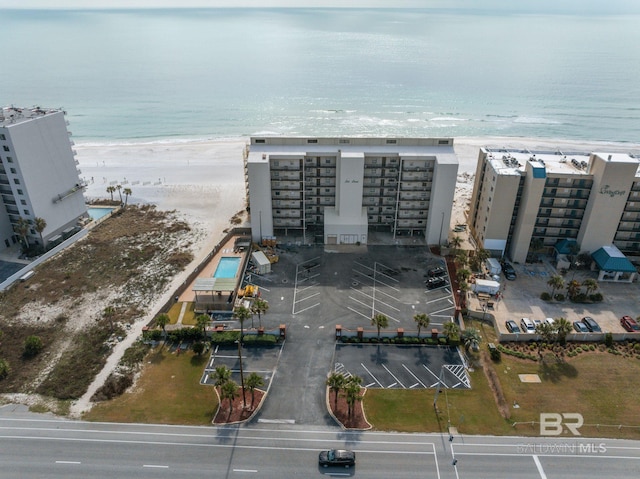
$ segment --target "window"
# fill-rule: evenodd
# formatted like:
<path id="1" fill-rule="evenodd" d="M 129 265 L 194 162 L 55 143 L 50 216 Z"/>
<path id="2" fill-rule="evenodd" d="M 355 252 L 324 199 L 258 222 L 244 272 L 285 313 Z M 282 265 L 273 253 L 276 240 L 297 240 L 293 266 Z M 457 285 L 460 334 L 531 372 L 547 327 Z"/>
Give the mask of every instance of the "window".
<path id="1" fill-rule="evenodd" d="M 318 140 L 316 139 L 307 139 L 307 143 L 310 144 L 314 144 L 318 143 Z"/>
<path id="2" fill-rule="evenodd" d="M 17 189 L 17 193 L 20 195 L 23 195 L 23 191 L 21 189 Z"/>
<path id="3" fill-rule="evenodd" d="M 440 145 L 447 145 L 449 144 L 449 140 L 439 140 L 438 143 Z"/>
<path id="4" fill-rule="evenodd" d="M 20 200 L 22 205 L 25 205 L 26 207 L 26 203 L 27 204 L 25 200 L 21 199 L 23 200 Z"/>
<path id="5" fill-rule="evenodd" d="M 331 159 L 325 159 L 325 164 L 331 164 Z"/>
<path id="6" fill-rule="evenodd" d="M 396 144 L 397 142 L 397 140 L 395 139 L 387 139 L 386 142 L 386 144 Z"/>
<path id="7" fill-rule="evenodd" d="M 13 161 L 12 157 L 6 157 L 7 162 L 9 163 L 13 163 Z"/>
<path id="8" fill-rule="evenodd" d="M 30 214 L 29 210 L 25 210 L 27 209 L 23 210 L 24 214 L 28 216 L 29 214 L 30 216 Z"/>
<path id="9" fill-rule="evenodd" d="M 339 142 L 341 144 L 349 144 L 350 142 L 350 140 L 348 139 L 340 139 Z"/>
<path id="10" fill-rule="evenodd" d="M 10 150 L 8 146 L 4 145 L 3 144 L 3 149 L 5 152 L 9 152 Z"/>
<path id="11" fill-rule="evenodd" d="M 276 196 L 280 196 L 280 191 L 276 191 L 275 194 Z"/>
<path id="12" fill-rule="evenodd" d="M 17 174 L 17 172 L 15 168 L 10 168 L 11 173 L 13 174 Z"/>
<path id="13" fill-rule="evenodd" d="M 265 143 L 265 139 L 255 139 L 255 143 L 258 144 L 263 144 Z"/>
<path id="14" fill-rule="evenodd" d="M 4 134 L 0 134 L 0 140 L 5 141 L 6 139 L 5 135 Z"/>
<path id="15" fill-rule="evenodd" d="M 20 184 L 20 183 L 19 179 L 15 178 L 14 181 L 15 184 Z"/>

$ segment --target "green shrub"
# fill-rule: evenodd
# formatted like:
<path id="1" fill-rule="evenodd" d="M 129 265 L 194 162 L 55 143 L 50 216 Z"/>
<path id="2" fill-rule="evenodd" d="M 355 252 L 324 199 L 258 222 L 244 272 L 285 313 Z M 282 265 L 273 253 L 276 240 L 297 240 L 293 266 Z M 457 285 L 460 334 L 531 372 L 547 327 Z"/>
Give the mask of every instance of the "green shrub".
<path id="1" fill-rule="evenodd" d="M 564 301 L 565 299 L 565 295 L 561 293 L 557 293 L 555 296 L 555 300 L 558 301 Z"/>
<path id="2" fill-rule="evenodd" d="M 41 338 L 38 336 L 33 335 L 29 336 L 25 339 L 24 345 L 23 356 L 26 358 L 31 358 L 35 356 L 40 353 L 43 348 L 43 344 Z"/>
<path id="3" fill-rule="evenodd" d="M 589 297 L 590 300 L 594 302 L 599 302 L 603 301 L 603 296 L 601 293 L 597 292 L 598 293 L 591 294 Z"/>
<path id="4" fill-rule="evenodd" d="M 607 346 L 605 347 L 611 348 L 613 345 L 613 338 L 612 333 L 608 332 L 605 334 L 604 343 Z"/>
<path id="5" fill-rule="evenodd" d="M 578 347 L 575 349 L 575 353 L 578 354 L 583 352 L 583 351 L 582 347 Z"/>
<path id="6" fill-rule="evenodd" d="M 588 298 L 586 294 L 584 293 L 580 293 L 571 298 L 572 301 L 578 303 L 583 303 L 587 302 Z"/>
<path id="7" fill-rule="evenodd" d="M 9 363 L 5 360 L 1 358 L 0 359 L 0 380 L 5 378 L 9 375 L 10 369 Z"/>
<path id="8" fill-rule="evenodd" d="M 589 350 L 591 351 L 595 351 L 596 348 L 595 345 L 591 344 L 590 346 L 589 344 Z"/>
<path id="9" fill-rule="evenodd" d="M 640 343 L 635 343 L 633 346 L 634 351 L 636 352 L 640 352 Z"/>
<path id="10" fill-rule="evenodd" d="M 245 345 L 249 347 L 252 346 L 262 346 L 273 345 L 277 343 L 279 338 L 278 336 L 271 334 L 266 334 L 261 336 L 253 335 L 245 336 L 243 341 Z"/>
<path id="11" fill-rule="evenodd" d="M 551 300 L 551 294 L 545 291 L 541 293 L 540 297 L 543 301 L 547 301 Z"/>
<path id="12" fill-rule="evenodd" d="M 493 361 L 498 362 L 501 360 L 501 353 L 499 349 L 492 344 L 494 343 L 489 343 L 488 348 L 489 346 L 490 357 Z"/>

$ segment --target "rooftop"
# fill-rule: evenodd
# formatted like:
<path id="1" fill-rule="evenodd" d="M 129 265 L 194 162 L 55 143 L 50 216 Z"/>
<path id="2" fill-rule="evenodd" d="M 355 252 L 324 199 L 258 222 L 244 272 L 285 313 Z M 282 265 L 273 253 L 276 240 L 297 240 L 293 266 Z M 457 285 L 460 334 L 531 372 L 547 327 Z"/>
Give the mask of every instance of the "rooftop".
<path id="1" fill-rule="evenodd" d="M 44 116 L 48 114 L 56 113 L 63 110 L 57 109 L 44 109 L 37 106 L 29 108 L 19 108 L 11 106 L 7 107 L 3 107 L 0 113 L 0 127 L 5 127 L 31 120 L 31 119 Z"/>

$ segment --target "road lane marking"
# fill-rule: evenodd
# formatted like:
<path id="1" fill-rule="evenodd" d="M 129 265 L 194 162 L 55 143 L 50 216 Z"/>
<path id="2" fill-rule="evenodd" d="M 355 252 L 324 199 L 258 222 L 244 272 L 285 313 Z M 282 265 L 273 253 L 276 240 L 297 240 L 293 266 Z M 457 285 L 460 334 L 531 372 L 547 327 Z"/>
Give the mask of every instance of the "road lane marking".
<path id="1" fill-rule="evenodd" d="M 537 455 L 533 455 L 535 456 L 532 456 L 536 466 L 540 475 L 541 479 L 547 479 L 547 477 L 544 471 Z"/>
<path id="2" fill-rule="evenodd" d="M 146 468 L 158 468 L 167 469 L 170 467 L 166 465 L 160 465 L 146 464 L 142 466 Z"/>
<path id="3" fill-rule="evenodd" d="M 56 464 L 74 464 L 78 465 L 82 463 L 79 461 L 65 461 L 59 460 L 61 461 L 55 461 Z"/>
<path id="4" fill-rule="evenodd" d="M 259 471 L 252 469 L 233 469 L 233 472 L 253 473 L 257 473 Z"/>

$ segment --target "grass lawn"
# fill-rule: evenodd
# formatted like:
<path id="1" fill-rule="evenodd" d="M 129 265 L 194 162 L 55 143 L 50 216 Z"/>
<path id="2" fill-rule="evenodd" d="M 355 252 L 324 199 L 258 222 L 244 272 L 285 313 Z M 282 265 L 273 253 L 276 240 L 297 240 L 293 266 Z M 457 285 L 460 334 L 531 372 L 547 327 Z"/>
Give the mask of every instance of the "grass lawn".
<path id="1" fill-rule="evenodd" d="M 182 322 L 185 325 L 195 325 L 195 316 L 194 309 L 195 303 L 191 302 L 188 302 Z M 172 305 L 168 313 L 170 320 L 169 324 L 176 324 L 178 321 L 181 310 L 182 310 L 183 302 L 178 302 Z"/>
<path id="2" fill-rule="evenodd" d="M 150 352 L 145 359 L 144 369 L 133 391 L 112 400 L 98 404 L 82 418 L 91 421 L 202 425 L 210 425 L 219 402 L 212 386 L 201 386 L 199 383 L 208 355 L 196 356 L 191 352 L 184 352 L 179 355 L 171 354 L 168 349 L 158 347 Z"/>

